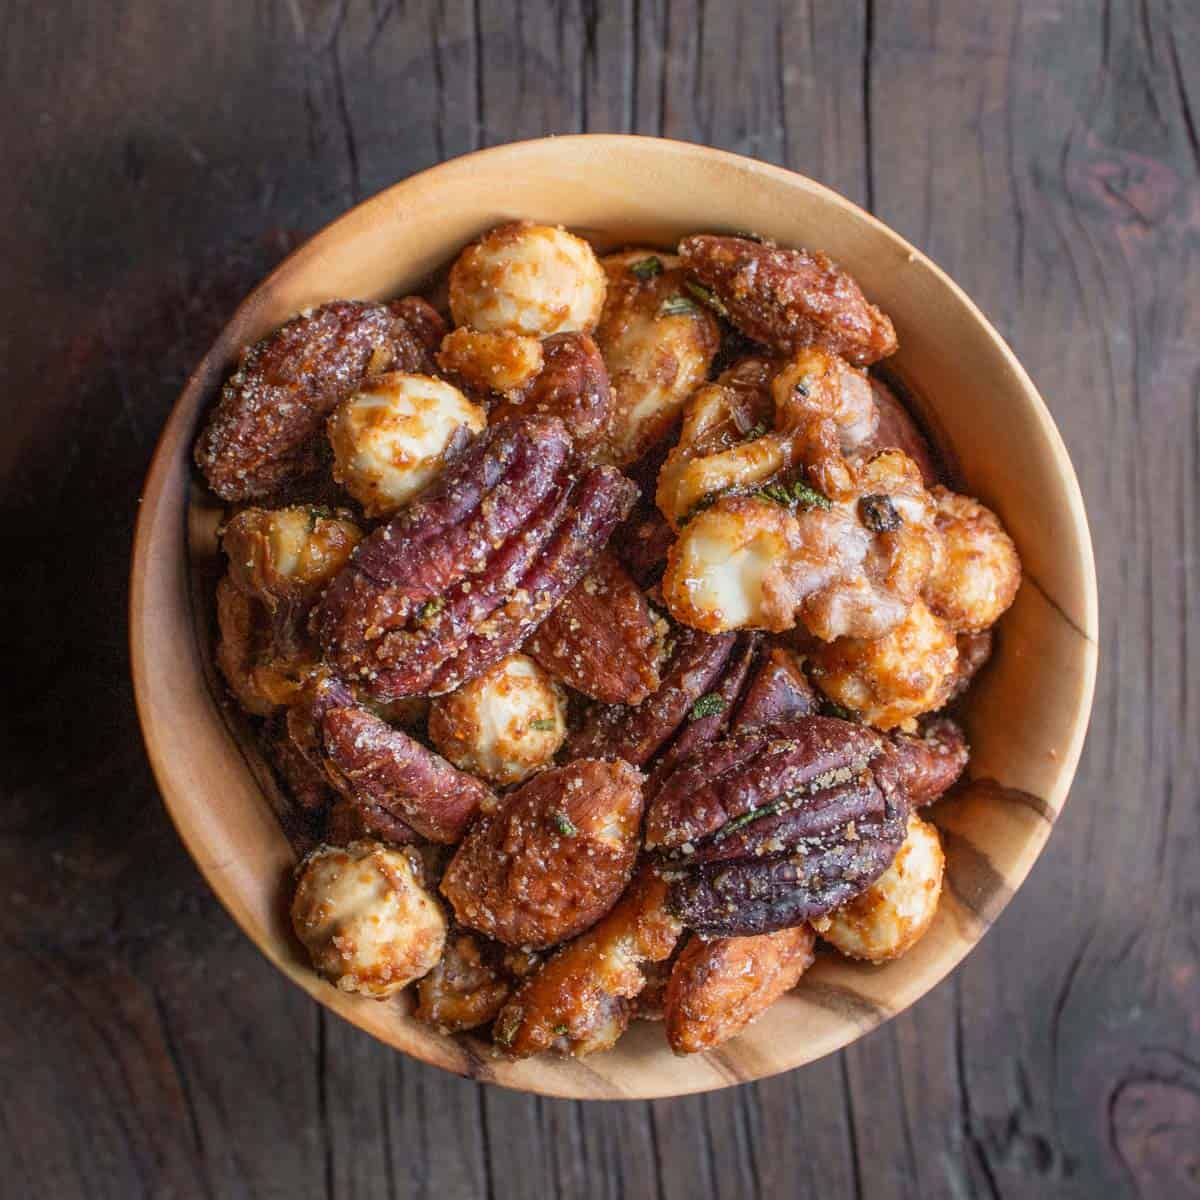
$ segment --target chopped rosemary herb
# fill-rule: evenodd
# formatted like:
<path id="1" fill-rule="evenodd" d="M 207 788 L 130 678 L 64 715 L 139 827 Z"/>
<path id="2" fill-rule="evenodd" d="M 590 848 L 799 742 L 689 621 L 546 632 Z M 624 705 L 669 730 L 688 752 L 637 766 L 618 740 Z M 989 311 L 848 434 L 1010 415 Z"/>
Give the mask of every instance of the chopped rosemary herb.
<path id="1" fill-rule="evenodd" d="M 566 1036 L 569 1032 L 569 1026 L 565 1024 L 559 1024 L 552 1027 L 555 1035 L 560 1036 Z"/>
<path id="2" fill-rule="evenodd" d="M 559 834 L 564 837 L 571 838 L 575 837 L 578 832 L 577 828 L 564 811 L 555 809 L 551 811 L 550 816 Z"/>
<path id="3" fill-rule="evenodd" d="M 539 731 L 550 731 L 555 729 L 557 724 L 556 720 L 550 716 L 546 718 L 539 718 L 535 719 L 530 722 L 530 728 Z"/>
<path id="4" fill-rule="evenodd" d="M 634 276 L 643 281 L 649 280 L 663 272 L 663 264 L 657 256 L 650 256 L 630 264 L 628 269 Z"/>
<path id="5" fill-rule="evenodd" d="M 679 528 L 682 528 L 701 513 L 716 503 L 723 493 L 715 492 L 698 500 L 679 521 Z"/>
<path id="6" fill-rule="evenodd" d="M 692 706 L 689 719 L 693 721 L 715 715 L 723 711 L 726 705 L 725 700 L 719 695 L 715 693 L 709 693 L 698 698 Z"/>
<path id="7" fill-rule="evenodd" d="M 847 721 L 856 721 L 856 715 L 852 710 L 834 701 L 826 700 L 822 702 L 822 711 L 828 716 Z"/>
<path id="8" fill-rule="evenodd" d="M 787 484 L 769 484 L 757 490 L 756 494 L 787 507 L 797 507 L 807 510 L 817 508 L 828 510 L 832 505 L 830 500 L 820 492 L 800 481 Z"/>
<path id="9" fill-rule="evenodd" d="M 727 320 L 731 319 L 728 309 L 710 289 L 692 280 L 685 280 L 684 286 L 691 296 L 714 311 L 717 315 Z"/>
<path id="10" fill-rule="evenodd" d="M 745 432 L 744 441 L 751 441 L 756 440 L 764 436 L 768 431 L 766 424 L 760 421 L 754 424 L 750 429 Z"/>
<path id="11" fill-rule="evenodd" d="M 673 316 L 691 314 L 697 311 L 696 305 L 687 296 L 677 295 L 668 298 L 659 306 L 657 316 Z"/>
<path id="12" fill-rule="evenodd" d="M 440 596 L 423 603 L 416 613 L 416 619 L 419 624 L 424 624 L 430 622 L 442 612 L 445 606 L 445 600 Z"/>
<path id="13" fill-rule="evenodd" d="M 793 797 L 790 793 L 780 797 L 766 805 L 753 809 L 730 821 L 715 835 L 714 840 L 720 841 L 738 829 L 762 817 L 774 815 L 785 809 Z"/>

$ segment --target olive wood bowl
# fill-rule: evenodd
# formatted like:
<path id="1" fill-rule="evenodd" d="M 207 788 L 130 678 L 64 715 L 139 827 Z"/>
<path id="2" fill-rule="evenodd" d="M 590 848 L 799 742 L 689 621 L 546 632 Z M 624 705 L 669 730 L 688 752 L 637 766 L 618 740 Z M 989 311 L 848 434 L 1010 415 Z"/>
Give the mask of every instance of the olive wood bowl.
<path id="1" fill-rule="evenodd" d="M 799 1066 L 846 1045 L 908 1006 L 941 981 L 983 936 L 1038 858 L 1066 798 L 1084 739 L 1096 673 L 1097 594 L 1092 549 L 1078 482 L 1059 432 L 1030 378 L 982 313 L 945 273 L 881 222 L 823 186 L 786 170 L 697 145 L 640 137 L 597 135 L 552 138 L 486 149 L 417 174 L 356 207 L 298 249 L 249 295 L 191 376 L 163 431 L 144 488 L 133 556 L 130 608 L 133 677 L 147 752 L 167 807 L 187 847 L 220 900 L 268 959 L 322 1004 L 394 1048 L 456 1073 L 526 1091 L 582 1098 L 647 1098 L 705 1091 Z M 782 243 L 822 249 L 849 270 L 896 324 L 901 350 L 888 364 L 960 471 L 967 490 L 997 511 L 1020 549 L 1025 578 L 1014 605 L 998 626 L 997 651 L 970 691 L 964 714 L 973 755 L 966 784 L 932 810 L 947 852 L 947 885 L 933 926 L 909 954 L 880 967 L 823 955 L 799 985 L 742 1034 L 709 1054 L 676 1058 L 657 1024 L 636 1023 L 613 1050 L 587 1059 L 506 1061 L 479 1038 L 444 1036 L 410 1018 L 408 997 L 379 1002 L 342 993 L 315 975 L 289 928 L 285 885 L 296 858 L 276 819 L 277 789 L 246 725 L 226 698 L 212 664 L 216 511 L 192 469 L 190 451 L 199 422 L 240 350 L 304 308 L 336 297 L 383 298 L 423 287 L 478 233 L 521 216 L 565 225 L 606 249 L 627 244 L 669 247 L 687 233 L 751 231 Z"/>

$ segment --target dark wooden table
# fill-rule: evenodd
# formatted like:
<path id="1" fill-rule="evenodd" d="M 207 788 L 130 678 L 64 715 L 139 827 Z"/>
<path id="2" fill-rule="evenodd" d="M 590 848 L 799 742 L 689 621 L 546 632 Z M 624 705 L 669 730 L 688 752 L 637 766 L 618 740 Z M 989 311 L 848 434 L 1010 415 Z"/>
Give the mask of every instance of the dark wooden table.
<path id="1" fill-rule="evenodd" d="M 4 9 L 0 285 L 5 715 L 0 855 L 0 1193 L 16 1197 L 139 1196 L 664 1197 L 1200 1197 L 1200 624 L 1196 623 L 1200 356 L 1200 7 L 1192 0 L 808 0 L 741 3 L 231 0 L 18 0 Z M 143 757 L 126 671 L 126 567 L 138 491 L 157 432 L 189 368 L 244 292 L 296 241 L 360 198 L 413 171 L 486 143 L 579 129 L 630 130 L 701 141 L 796 167 L 869 207 L 946 267 L 990 314 L 1040 384 L 1073 453 L 1092 519 L 1102 595 L 1102 672 L 1090 737 L 1071 803 L 1029 881 L 967 964 L 913 1009 L 841 1054 L 761 1084 L 676 1102 L 584 1105 L 492 1091 L 391 1054 L 315 1005 L 264 962 L 210 895 L 169 825 Z"/>

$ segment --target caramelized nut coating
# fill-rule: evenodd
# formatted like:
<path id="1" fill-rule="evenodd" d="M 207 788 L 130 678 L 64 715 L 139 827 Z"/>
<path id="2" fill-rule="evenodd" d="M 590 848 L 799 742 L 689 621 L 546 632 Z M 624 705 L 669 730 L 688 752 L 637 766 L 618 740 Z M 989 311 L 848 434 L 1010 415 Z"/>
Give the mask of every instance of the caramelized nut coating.
<path id="1" fill-rule="evenodd" d="M 878 417 L 875 430 L 871 437 L 858 448 L 858 453 L 865 457 L 884 449 L 898 449 L 917 464 L 926 488 L 932 488 L 939 482 L 940 474 L 937 457 L 928 441 L 905 406 L 887 384 L 871 376 L 870 384 L 874 397 Z"/>
<path id="2" fill-rule="evenodd" d="M 695 235 L 684 239 L 678 248 L 682 265 L 715 293 L 737 327 L 753 340 L 786 351 L 817 344 L 859 366 L 866 366 L 895 352 L 898 343 L 890 318 L 866 300 L 856 281 L 821 252 L 780 248 L 737 237 Z"/>
<path id="3" fill-rule="evenodd" d="M 359 841 L 343 848 L 322 845 L 303 861 L 290 911 L 295 932 L 310 954 L 315 967 L 340 989 L 384 1000 L 433 968 L 442 954 L 447 924 L 439 902 L 424 885 L 420 860 L 410 851 L 396 850 L 371 841 Z"/>
<path id="4" fill-rule="evenodd" d="M 512 979 L 503 969 L 497 949 L 471 933 L 459 931 L 449 937 L 442 957 L 435 967 L 419 981 L 417 986 L 418 1004 L 413 1014 L 416 1018 L 449 1034 L 470 1030 L 489 1023 L 493 1020 L 512 990 Z"/>
<path id="5" fill-rule="evenodd" d="M 543 345 L 537 338 L 515 333 L 487 333 L 461 327 L 450 332 L 443 340 L 437 356 L 438 365 L 449 377 L 459 380 L 472 391 L 505 395 L 520 391 L 529 385 L 543 368 Z"/>
<path id="6" fill-rule="evenodd" d="M 772 647 L 762 655 L 742 695 L 736 715 L 731 723 L 732 732 L 736 732 L 756 726 L 815 714 L 820 703 L 802 667 L 802 661 L 796 653 L 784 647 Z"/>
<path id="7" fill-rule="evenodd" d="M 498 811 L 483 814 L 471 828 L 446 871 L 441 887 L 461 924 L 478 930 L 507 945 L 538 949 L 559 943 L 594 924 L 617 900 L 631 876 L 637 853 L 642 809 L 641 775 L 626 763 L 578 760 L 535 777 L 509 796 Z"/>
<path id="8" fill-rule="evenodd" d="M 638 704 L 660 687 L 659 668 L 667 622 L 651 612 L 643 594 L 610 551 L 599 554 L 589 571 L 534 633 L 525 649 L 550 673 L 584 695 L 611 704 Z"/>
<path id="9" fill-rule="evenodd" d="M 752 936 L 705 940 L 694 935 L 686 943 L 673 968 L 666 991 L 665 1016 L 667 1039 L 676 1055 L 712 1050 L 736 1035 L 794 986 L 814 961 L 814 933 L 808 925 L 799 926 Z"/>
<path id="10" fill-rule="evenodd" d="M 498 1048 L 519 1059 L 550 1049 L 568 1055 L 581 1055 L 609 1047 L 616 1040 L 628 1019 L 628 1001 L 640 993 L 646 982 L 643 964 L 669 958 L 683 930 L 678 920 L 665 910 L 666 884 L 649 870 L 641 871 L 613 909 L 596 925 L 555 953 L 518 990 L 499 1013 L 493 1032 Z"/>
<path id="11" fill-rule="evenodd" d="M 390 369 L 413 371 L 429 370 L 432 352 L 445 330 L 440 318 L 422 299 L 410 297 L 390 305 L 352 301 L 333 301 L 298 316 L 244 352 L 196 444 L 195 461 L 215 493 L 227 502 L 263 497 L 314 472 L 320 461 L 320 436 L 325 417 L 371 373 Z"/>

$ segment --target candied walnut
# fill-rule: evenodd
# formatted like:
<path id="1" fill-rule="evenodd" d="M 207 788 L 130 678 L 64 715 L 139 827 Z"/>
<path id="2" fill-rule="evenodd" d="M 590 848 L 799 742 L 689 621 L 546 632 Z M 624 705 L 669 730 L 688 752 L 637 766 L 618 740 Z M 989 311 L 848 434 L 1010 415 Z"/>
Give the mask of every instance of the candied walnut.
<path id="1" fill-rule="evenodd" d="M 940 474 L 937 457 L 928 440 L 921 431 L 905 406 L 886 383 L 872 376 L 870 383 L 878 416 L 874 433 L 863 443 L 857 447 L 856 454 L 866 457 L 885 449 L 898 449 L 914 462 L 920 471 L 925 488 L 932 488 L 939 482 Z"/>
<path id="2" fill-rule="evenodd" d="M 301 863 L 290 915 L 297 936 L 308 951 L 316 968 L 340 989 L 384 1000 L 433 968 L 443 952 L 447 922 L 437 899 L 425 888 L 420 860 L 411 852 L 387 847 L 377 842 L 359 841 L 343 848 L 322 845 Z"/>
<path id="3" fill-rule="evenodd" d="M 489 418 L 494 423 L 514 419 L 533 413 L 560 418 L 568 429 L 577 452 L 585 461 L 592 461 L 608 434 L 613 416 L 613 400 L 607 369 L 594 340 L 586 333 L 570 332 L 552 335 L 542 343 L 546 363 L 539 374 L 527 385 L 522 393 L 495 407 Z"/>
<path id="4" fill-rule="evenodd" d="M 579 580 L 634 501 L 634 486 L 611 468 L 595 467 L 576 477 L 567 461 L 572 444 L 561 420 L 532 416 L 488 428 L 424 493 L 362 542 L 352 561 L 331 584 L 314 613 L 314 625 L 330 665 L 378 701 L 454 690 L 517 648 Z"/>
<path id="5" fill-rule="evenodd" d="M 895 352 L 898 343 L 890 318 L 866 300 L 856 281 L 821 252 L 783 249 L 742 238 L 695 234 L 679 243 L 679 254 L 683 267 L 714 292 L 736 326 L 752 340 L 786 351 L 817 344 L 859 366 L 866 366 Z"/>
<path id="6" fill-rule="evenodd" d="M 884 730 L 906 725 L 920 715 L 944 706 L 956 683 L 957 649 L 954 632 L 919 600 L 912 605 L 904 621 L 882 637 L 873 639 L 842 638 L 814 649 L 810 659 L 810 673 L 818 689 L 832 701 L 858 714 L 865 722 Z"/>
<path id="7" fill-rule="evenodd" d="M 957 659 L 953 684 L 951 692 L 951 699 L 956 698 L 967 690 L 977 674 L 990 658 L 992 652 L 994 637 L 991 629 L 972 633 L 959 633 L 956 638 Z"/>
<path id="8" fill-rule="evenodd" d="M 620 758 L 637 766 L 645 765 L 671 739 L 688 718 L 697 702 L 718 682 L 733 651 L 736 638 L 732 635 L 712 637 L 687 629 L 679 629 L 670 636 L 673 646 L 663 673 L 661 686 L 637 706 L 615 705 L 597 705 L 590 710 L 583 724 L 567 741 L 567 756 L 572 757 Z"/>
<path id="9" fill-rule="evenodd" d="M 646 847 L 659 853 L 660 869 L 671 884 L 667 907 L 688 926 L 707 935 L 732 936 L 768 932 L 821 917 L 868 888 L 889 865 L 903 839 L 911 804 L 925 799 L 927 787 L 942 770 L 942 748 L 913 738 L 900 747 L 867 727 L 827 717 L 808 717 L 736 733 L 693 754 L 668 777 L 651 804 L 646 827 Z"/>
<path id="10" fill-rule="evenodd" d="M 666 884 L 649 870 L 642 870 L 610 912 L 592 928 L 556 952 L 513 994 L 496 1019 L 493 1036 L 498 1048 L 519 1059 L 550 1049 L 576 1057 L 610 1047 L 622 1033 L 629 1018 L 629 1003 L 645 986 L 644 964 L 669 958 L 683 930 L 679 921 L 665 910 Z"/>
<path id="11" fill-rule="evenodd" d="M 1014 544 L 993 512 L 975 500 L 935 486 L 932 493 L 937 506 L 936 527 L 941 536 L 941 552 L 922 592 L 929 608 L 957 632 L 978 632 L 994 624 L 1013 602 L 1021 580 L 1021 566 Z"/>
<path id="12" fill-rule="evenodd" d="M 524 648 L 550 673 L 584 695 L 608 703 L 638 704 L 660 686 L 659 668 L 667 622 L 653 614 L 640 590 L 611 553 L 602 551 L 588 572 L 540 626 Z"/>
<path id="13" fill-rule="evenodd" d="M 437 362 L 442 371 L 474 391 L 504 395 L 519 392 L 529 384 L 543 368 L 543 345 L 537 338 L 515 333 L 487 333 L 461 327 L 450 331 L 443 340 L 437 356 Z"/>
<path id="14" fill-rule="evenodd" d="M 195 461 L 215 493 L 228 502 L 262 497 L 314 472 L 320 464 L 323 419 L 370 374 L 385 370 L 428 371 L 431 353 L 445 329 L 435 310 L 417 297 L 389 304 L 348 301 L 333 301 L 298 315 L 274 333 L 245 350 L 195 446 Z"/>
<path id="15" fill-rule="evenodd" d="M 448 937 L 442 959 L 417 984 L 418 1003 L 413 1016 L 447 1034 L 463 1032 L 491 1023 L 514 987 L 512 978 L 503 968 L 498 950 L 470 933 L 458 932 Z"/>
<path id="16" fill-rule="evenodd" d="M 348 688 L 335 680 L 323 679 L 315 687 L 314 714 L 329 774 L 340 792 L 361 809 L 369 820 L 378 809 L 396 818 L 430 841 L 451 844 L 459 840 L 476 811 L 492 807 L 496 801 L 488 788 L 473 776 L 460 771 L 416 740 L 390 726 L 357 702 Z"/>
<path id="17" fill-rule="evenodd" d="M 765 934 L 707 940 L 694 936 L 687 941 L 672 970 L 664 999 L 667 1040 L 676 1055 L 712 1050 L 739 1033 L 796 984 L 814 961 L 814 933 L 808 925 L 802 925 Z"/>
<path id="18" fill-rule="evenodd" d="M 637 854 L 642 807 L 641 775 L 626 763 L 582 759 L 542 773 L 508 796 L 499 810 L 484 813 L 471 828 L 446 871 L 441 886 L 459 921 L 505 944 L 536 949 L 554 945 L 592 926 L 616 901 L 630 879 Z"/>
<path id="19" fill-rule="evenodd" d="M 221 545 L 229 561 L 229 579 L 244 593 L 259 600 L 274 612 L 282 606 L 297 606 L 305 613 L 326 585 L 343 566 L 364 534 L 351 519 L 307 505 L 297 505 L 275 510 L 252 507 L 239 511 L 222 530 Z"/>
<path id="20" fill-rule="evenodd" d="M 772 647 L 762 655 L 741 697 L 737 712 L 730 725 L 732 731 L 736 732 L 763 724 L 817 714 L 819 700 L 803 669 L 803 659 L 787 647 Z"/>
<path id="21" fill-rule="evenodd" d="M 941 894 L 945 861 L 937 829 L 914 814 L 909 817 L 906 837 L 891 865 L 866 891 L 829 915 L 829 925 L 822 930 L 822 937 L 845 955 L 878 963 L 894 959 L 912 947 L 932 924 Z"/>
<path id="22" fill-rule="evenodd" d="M 687 396 L 704 379 L 720 345 L 720 326 L 710 310 L 687 294 L 685 275 L 674 256 L 646 250 L 631 250 L 605 257 L 603 264 L 608 277 L 608 295 L 595 337 L 608 368 L 615 396 L 615 411 L 607 449 L 609 460 L 619 465 L 632 463 L 667 434 L 678 419 Z"/>
<path id="23" fill-rule="evenodd" d="M 370 517 L 389 515 L 423 489 L 487 422 L 485 412 L 449 383 L 424 375 L 391 372 L 371 377 L 338 406 L 328 422 L 328 437 L 334 453 L 333 476 L 362 506 Z"/>
<path id="24" fill-rule="evenodd" d="M 428 731 L 434 746 L 456 766 L 501 786 L 520 782 L 552 760 L 566 736 L 566 699 L 561 689 L 534 660 L 525 655 L 513 653 L 455 691 L 434 699 L 430 708 Z"/>
<path id="25" fill-rule="evenodd" d="M 606 276 L 588 242 L 560 228 L 521 221 L 496 228 L 462 251 L 451 270 L 449 280 L 449 303 L 455 324 L 487 332 L 510 332 L 542 336 L 570 330 L 591 331 L 599 320 L 606 293 Z"/>

